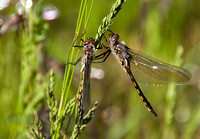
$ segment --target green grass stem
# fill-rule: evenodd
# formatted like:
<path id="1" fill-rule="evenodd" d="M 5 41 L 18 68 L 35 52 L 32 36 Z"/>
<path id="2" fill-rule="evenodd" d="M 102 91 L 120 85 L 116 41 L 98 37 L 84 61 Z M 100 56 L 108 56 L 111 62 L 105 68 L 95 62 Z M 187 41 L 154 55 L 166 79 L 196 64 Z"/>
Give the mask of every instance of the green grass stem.
<path id="1" fill-rule="evenodd" d="M 172 123 L 174 116 L 173 118 L 174 114 L 173 113 L 175 106 L 177 96 L 176 85 L 169 84 L 168 89 L 166 95 L 166 102 L 167 106 L 166 107 L 164 120 L 163 129 L 163 138 L 168 138 L 168 134 L 172 128 L 174 128 L 171 123 Z M 176 59 L 173 64 L 176 65 L 180 65 L 182 64 L 182 60 L 181 57 L 183 53 L 183 49 L 180 47 L 179 46 L 176 52 Z"/>
<path id="2" fill-rule="evenodd" d="M 109 13 L 106 17 L 104 17 L 101 24 L 98 28 L 97 35 L 96 33 L 95 39 L 98 44 L 100 44 L 101 41 L 104 33 L 106 32 L 104 31 L 107 31 L 112 24 L 116 16 L 121 9 L 122 5 L 125 1 L 126 0 L 116 0 L 116 1 L 111 8 L 110 12 Z M 100 45 L 98 45 L 97 48 L 100 48 Z"/>

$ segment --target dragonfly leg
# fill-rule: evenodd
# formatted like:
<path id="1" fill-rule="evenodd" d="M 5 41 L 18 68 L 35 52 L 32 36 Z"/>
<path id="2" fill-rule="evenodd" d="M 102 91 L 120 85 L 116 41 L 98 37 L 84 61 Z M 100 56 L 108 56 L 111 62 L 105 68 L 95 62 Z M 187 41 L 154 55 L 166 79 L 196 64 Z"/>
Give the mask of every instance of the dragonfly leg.
<path id="1" fill-rule="evenodd" d="M 95 60 L 104 58 L 107 54 L 108 52 L 109 54 L 110 49 L 106 51 L 96 56 L 95 55 Z"/>
<path id="2" fill-rule="evenodd" d="M 102 44 L 102 45 L 105 49 L 109 49 L 110 48 L 106 46 Z"/>
<path id="3" fill-rule="evenodd" d="M 106 42 L 109 44 L 108 42 L 109 42 L 104 34 L 103 35 L 103 36 Z M 104 45 L 103 46 L 107 49 L 110 47 L 107 47 Z"/>
<path id="4" fill-rule="evenodd" d="M 85 47 L 83 46 L 75 45 L 72 47 Z"/>
<path id="5" fill-rule="evenodd" d="M 107 32 L 108 30 L 111 34 L 115 34 L 110 30 L 108 28 Z"/>
<path id="6" fill-rule="evenodd" d="M 102 61 L 92 62 L 95 63 L 101 63 L 105 62 L 108 57 L 111 53 L 111 50 L 109 48 L 107 51 L 97 56 L 96 56 L 94 60 L 96 60 L 104 58 Z"/>
<path id="7" fill-rule="evenodd" d="M 101 46 L 100 48 L 94 48 L 97 49 L 102 49 L 102 47 L 102 46 L 106 49 L 110 48 L 108 47 L 107 47 L 103 44 L 101 42 L 100 46 Z M 106 41 L 107 43 L 107 38 Z"/>
<path id="8" fill-rule="evenodd" d="M 81 57 L 74 63 L 67 62 L 66 65 L 71 64 L 72 65 L 76 65 L 81 61 L 82 57 Z"/>
<path id="9" fill-rule="evenodd" d="M 86 34 L 86 31 L 85 28 L 81 37 L 81 41 L 83 42 L 85 40 L 82 39 L 85 34 Z"/>
<path id="10" fill-rule="evenodd" d="M 105 35 L 103 33 L 103 36 L 106 41 L 107 43 L 108 41 Z"/>
<path id="11" fill-rule="evenodd" d="M 123 64 L 126 63 L 126 62 L 121 62 L 122 65 L 124 68 L 127 72 L 131 80 L 132 81 L 135 88 L 141 99 L 149 111 L 156 117 L 157 115 L 153 109 L 151 105 L 147 99 L 144 95 L 137 82 L 136 81 L 136 80 L 133 75 L 130 69 L 130 64 L 127 60 L 127 62 L 127 66 L 126 64 L 123 66 Z"/>

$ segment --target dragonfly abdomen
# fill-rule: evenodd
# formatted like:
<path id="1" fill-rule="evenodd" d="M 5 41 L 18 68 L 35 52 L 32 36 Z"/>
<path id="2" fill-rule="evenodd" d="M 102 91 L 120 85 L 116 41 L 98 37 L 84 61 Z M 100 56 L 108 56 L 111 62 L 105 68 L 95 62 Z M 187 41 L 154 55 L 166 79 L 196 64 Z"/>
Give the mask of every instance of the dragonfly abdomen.
<path id="1" fill-rule="evenodd" d="M 80 85 L 80 89 L 78 97 L 78 112 L 79 118 L 79 122 L 82 126 L 83 112 L 83 103 L 82 105 L 83 101 L 82 103 L 83 98 L 82 100 L 83 94 L 83 89 L 84 75 L 84 71 L 82 68 L 82 76 Z"/>
<path id="2" fill-rule="evenodd" d="M 151 105 L 147 99 L 144 95 L 142 91 L 136 81 L 131 71 L 130 72 L 130 67 L 128 63 L 126 67 L 125 65 L 124 68 L 127 72 L 136 90 L 141 99 L 147 108 L 149 112 L 150 111 L 154 116 L 158 116 L 157 115 L 153 109 Z"/>

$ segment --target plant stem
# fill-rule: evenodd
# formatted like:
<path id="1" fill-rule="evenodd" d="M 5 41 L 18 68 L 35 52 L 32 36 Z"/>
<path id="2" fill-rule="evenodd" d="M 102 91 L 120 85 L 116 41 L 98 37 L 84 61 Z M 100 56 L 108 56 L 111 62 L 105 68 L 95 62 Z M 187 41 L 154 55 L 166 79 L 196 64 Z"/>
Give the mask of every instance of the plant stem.
<path id="1" fill-rule="evenodd" d="M 120 11 L 122 4 L 126 1 L 124 0 L 117 0 L 113 5 L 108 15 L 105 17 L 104 18 L 102 21 L 102 22 L 98 29 L 97 33 L 95 37 L 95 39 L 98 44 L 96 48 L 99 49 L 100 47 L 99 43 L 101 42 L 102 37 L 105 32 L 106 31 L 107 31 L 109 27 L 110 27 L 119 11 Z"/>

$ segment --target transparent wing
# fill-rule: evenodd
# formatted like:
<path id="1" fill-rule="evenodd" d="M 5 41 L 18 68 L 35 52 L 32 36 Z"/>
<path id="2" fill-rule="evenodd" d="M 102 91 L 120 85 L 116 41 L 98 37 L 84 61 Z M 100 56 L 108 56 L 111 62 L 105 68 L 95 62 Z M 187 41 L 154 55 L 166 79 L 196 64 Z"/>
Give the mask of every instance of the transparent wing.
<path id="1" fill-rule="evenodd" d="M 191 76 L 190 72 L 184 68 L 172 65 L 162 62 L 143 53 L 139 51 L 132 49 L 128 48 L 127 51 L 130 57 L 128 58 L 131 63 L 131 69 L 137 81 L 148 84 L 159 84 L 172 83 L 181 84 L 185 83 L 190 80 Z"/>
<path id="2" fill-rule="evenodd" d="M 84 70 L 83 85 L 83 105 L 84 113 L 88 111 L 90 107 L 91 103 L 90 87 L 90 79 L 91 65 L 86 62 L 85 65 L 84 69 L 82 70 Z"/>

